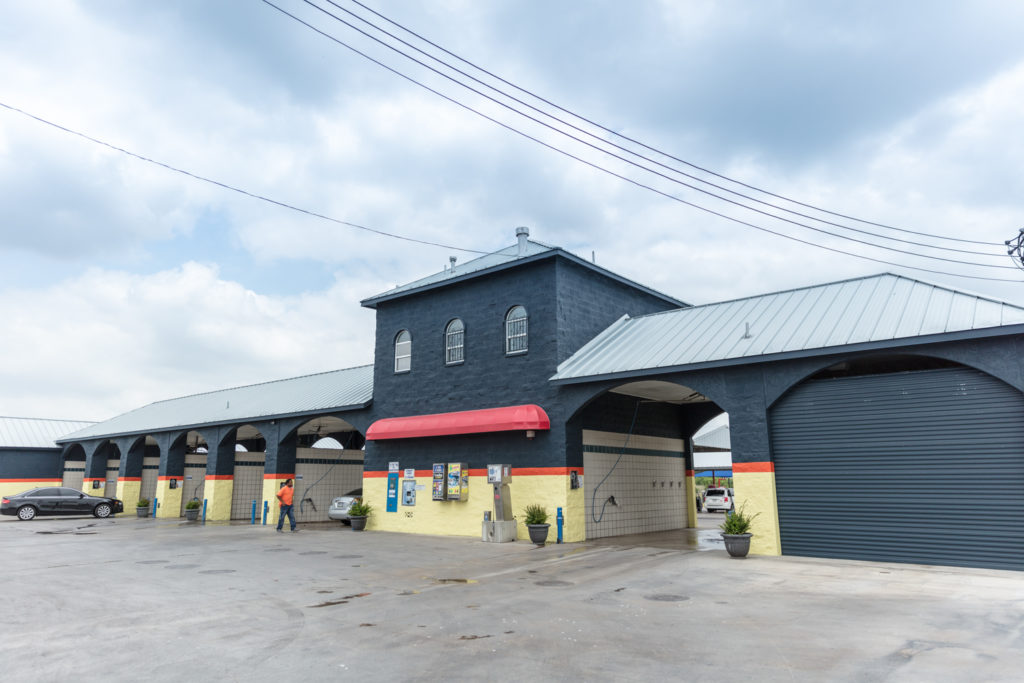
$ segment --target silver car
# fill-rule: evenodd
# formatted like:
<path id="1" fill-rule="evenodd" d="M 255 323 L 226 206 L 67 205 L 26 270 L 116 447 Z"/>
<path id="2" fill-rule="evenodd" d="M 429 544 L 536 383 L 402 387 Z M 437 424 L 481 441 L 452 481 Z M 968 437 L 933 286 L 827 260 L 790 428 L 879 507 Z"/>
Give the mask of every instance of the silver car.
<path id="1" fill-rule="evenodd" d="M 333 520 L 340 520 L 343 524 L 350 525 L 349 509 L 353 503 L 362 499 L 362 488 L 357 488 L 342 496 L 333 499 L 328 512 L 328 517 Z"/>
<path id="2" fill-rule="evenodd" d="M 733 488 L 711 487 L 706 490 L 704 501 L 705 510 L 709 512 L 721 511 L 726 512 L 731 511 L 735 509 Z"/>

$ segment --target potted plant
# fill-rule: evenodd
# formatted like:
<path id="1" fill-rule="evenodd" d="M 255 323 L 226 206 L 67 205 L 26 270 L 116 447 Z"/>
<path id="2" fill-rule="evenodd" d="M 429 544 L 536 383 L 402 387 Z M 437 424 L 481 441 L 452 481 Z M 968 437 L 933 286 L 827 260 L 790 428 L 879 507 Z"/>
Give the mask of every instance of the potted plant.
<path id="1" fill-rule="evenodd" d="M 137 517 L 142 518 L 148 517 L 150 510 L 149 510 L 151 502 L 150 499 L 142 498 L 137 501 L 136 505 Z"/>
<path id="2" fill-rule="evenodd" d="M 725 521 L 720 525 L 721 533 L 727 551 L 731 557 L 742 558 L 748 554 L 752 535 L 750 531 L 753 521 L 760 513 L 750 516 L 745 513 L 745 502 L 739 509 L 727 513 Z"/>
<path id="3" fill-rule="evenodd" d="M 548 534 L 550 525 L 546 523 L 548 516 L 546 508 L 537 504 L 529 504 L 524 509 L 525 521 L 531 542 L 540 546 L 544 545 Z"/>
<path id="4" fill-rule="evenodd" d="M 198 498 L 194 498 L 185 503 L 185 518 L 189 521 L 197 521 L 201 506 L 201 502 Z"/>
<path id="5" fill-rule="evenodd" d="M 372 509 L 371 505 L 361 500 L 356 500 L 349 508 L 349 517 L 351 524 L 352 531 L 360 531 L 364 530 L 366 526 L 367 518 L 371 513 Z"/>

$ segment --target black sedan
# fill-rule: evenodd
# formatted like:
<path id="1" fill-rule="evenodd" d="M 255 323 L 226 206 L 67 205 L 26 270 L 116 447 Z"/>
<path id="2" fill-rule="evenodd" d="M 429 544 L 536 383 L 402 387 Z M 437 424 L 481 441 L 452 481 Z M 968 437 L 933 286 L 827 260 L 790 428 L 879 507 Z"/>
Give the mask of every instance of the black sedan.
<path id="1" fill-rule="evenodd" d="M 45 487 L 32 489 L 18 494 L 3 497 L 0 501 L 0 515 L 17 515 L 20 520 L 27 521 L 39 515 L 78 515 L 91 514 L 99 518 L 104 518 L 123 511 L 123 503 L 119 499 L 92 496 L 76 489 L 61 487 Z"/>

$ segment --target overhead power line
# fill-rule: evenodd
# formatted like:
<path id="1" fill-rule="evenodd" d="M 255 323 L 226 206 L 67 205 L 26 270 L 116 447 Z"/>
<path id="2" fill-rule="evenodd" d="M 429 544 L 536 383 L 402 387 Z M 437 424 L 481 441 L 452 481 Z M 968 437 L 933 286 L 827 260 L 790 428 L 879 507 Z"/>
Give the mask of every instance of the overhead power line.
<path id="1" fill-rule="evenodd" d="M 349 227 L 400 240 L 464 252 L 485 255 L 491 253 L 386 232 L 335 218 L 236 187 L 134 152 L 56 123 L 1 101 L 1 107 L 66 133 L 137 159 L 202 182 L 208 183 L 227 190 L 280 207 Z M 749 223 L 692 203 L 597 166 L 588 161 L 580 159 L 581 162 L 610 174 L 632 184 L 730 221 L 778 236 L 821 249 L 878 263 L 924 272 L 955 277 L 988 281 L 1019 282 L 1013 279 L 986 277 L 947 272 L 887 261 L 849 252 L 810 242 Z"/>
<path id="2" fill-rule="evenodd" d="M 473 254 L 488 254 L 492 252 L 475 250 L 387 232 L 335 218 L 282 201 L 253 192 L 153 159 L 64 126 L 0 101 L 0 106 L 46 125 L 134 158 L 218 187 L 290 210 L 337 224 L 391 238 Z"/>
<path id="3" fill-rule="evenodd" d="M 677 179 L 573 135 L 493 97 L 429 65 L 383 40 L 370 34 L 310 0 L 301 0 L 306 4 L 314 8 L 368 38 L 442 77 L 512 112 L 574 141 L 661 178 L 746 210 L 799 227 L 833 237 L 883 250 L 936 261 L 996 269 L 1014 269 L 1013 265 L 998 265 L 932 255 L 876 243 L 871 241 L 837 233 L 769 212 L 720 195 L 705 189 Z M 816 218 L 808 215 L 793 211 L 737 193 L 732 193 L 773 208 L 836 227 L 889 240 L 911 244 L 927 248 L 964 253 L 978 254 L 994 258 L 1005 258 L 1002 254 L 971 251 L 939 246 L 890 237 Z M 328 37 L 333 37 L 273 4 L 267 0 L 263 1 L 296 20 Z M 387 32 L 364 19 L 359 19 L 393 38 L 393 34 Z M 461 74 L 465 73 L 432 56 L 431 58 Z M 682 173 L 640 155 L 636 155 L 674 172 Z M 615 144 L 611 146 L 631 154 L 636 154 L 625 148 Z M 502 93 L 514 100 L 528 106 L 520 100 Z M 333 6 L 339 6 L 332 0 L 326 0 Z M 591 136 L 604 143 L 603 137 Z M 730 192 L 720 186 L 708 183 L 717 188 Z M 683 173 L 682 175 L 699 180 L 693 176 Z M 397 39 L 404 44 L 410 45 L 404 41 Z M 469 76 L 472 80 L 479 80 Z"/>
<path id="4" fill-rule="evenodd" d="M 614 177 L 672 200 L 738 224 L 793 241 L 824 250 L 869 261 L 918 271 L 963 278 L 990 281 L 1019 282 L 1015 279 L 970 275 L 915 266 L 847 251 L 779 232 L 729 215 L 692 202 L 611 170 L 544 141 L 495 118 L 436 89 L 371 56 L 339 38 L 315 26 L 268 0 L 261 1 L 289 18 L 401 78 L 410 82 L 457 106 L 477 115 L 497 125 L 553 151 Z M 992 266 L 905 252 L 917 257 L 933 259 L 971 266 L 1005 268 L 1005 266 Z M 900 251 L 885 246 L 862 242 L 872 247 Z M 834 234 L 818 229 L 814 229 L 827 234 Z M 368 36 L 380 43 L 379 39 Z M 765 214 L 774 218 L 780 218 L 769 214 Z"/>
<path id="5" fill-rule="evenodd" d="M 713 171 L 631 137 L 566 108 L 546 98 L 518 85 L 455 53 L 357 0 L 348 0 L 353 3 L 399 29 L 468 66 L 536 100 L 619 139 L 624 140 L 656 154 L 712 176 L 783 201 L 839 218 L 899 232 L 955 242 L 999 247 L 998 243 L 947 236 L 902 228 L 833 211 L 781 195 Z M 604 138 L 555 116 L 469 74 L 422 49 L 406 41 L 358 14 L 343 7 L 333 0 L 326 0 L 329 4 L 437 62 L 504 96 L 593 138 L 697 181 L 741 197 L 796 215 L 851 230 L 855 228 L 814 217 L 743 194 L 658 162 L 609 141 Z M 868 231 L 866 233 L 885 239 L 895 240 L 932 248 L 946 248 L 915 242 L 910 242 Z M 948 249 L 954 251 L 992 256 L 1000 255 L 966 250 Z M 308 0 L 302 0 L 323 12 L 327 12 Z"/>

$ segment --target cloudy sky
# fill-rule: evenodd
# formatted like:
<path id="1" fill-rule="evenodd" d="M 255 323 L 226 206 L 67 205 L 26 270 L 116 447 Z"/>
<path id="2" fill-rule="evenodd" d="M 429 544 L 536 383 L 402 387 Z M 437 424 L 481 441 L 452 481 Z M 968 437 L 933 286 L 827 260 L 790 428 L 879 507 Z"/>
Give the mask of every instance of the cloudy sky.
<path id="1" fill-rule="evenodd" d="M 1002 243 L 1024 226 L 1024 6 L 1021 2 L 718 2 L 362 1 L 398 26 L 348 0 L 252 0 L 139 2 L 135 0 L 0 0 L 0 415 L 99 420 L 165 398 L 372 362 L 373 314 L 357 301 L 442 268 L 451 254 L 464 261 L 514 242 L 514 226 L 529 225 L 533 239 L 559 246 L 693 304 L 889 271 L 1024 304 L 1022 276 L 1007 259 Z M 179 169 L 301 209 L 438 246 L 381 236 L 243 195 L 131 157 L 32 119 L 26 113 Z M 476 83 L 362 23 L 355 14 L 484 82 Z M 450 76 L 448 80 L 337 20 L 341 18 Z M 423 43 L 400 27 L 414 31 L 472 64 Z M 523 90 L 496 80 L 471 66 L 480 66 Z"/>

